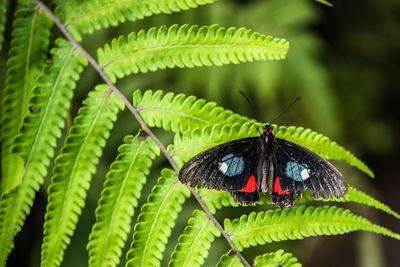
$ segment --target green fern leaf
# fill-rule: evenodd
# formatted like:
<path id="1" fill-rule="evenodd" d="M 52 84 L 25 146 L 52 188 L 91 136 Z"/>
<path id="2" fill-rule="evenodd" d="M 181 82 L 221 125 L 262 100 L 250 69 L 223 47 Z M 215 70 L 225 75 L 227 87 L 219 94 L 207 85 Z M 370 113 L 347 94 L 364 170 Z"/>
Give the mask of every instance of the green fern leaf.
<path id="1" fill-rule="evenodd" d="M 80 214 L 85 204 L 86 191 L 88 190 L 91 177 L 96 170 L 95 166 L 98 162 L 100 156 L 113 124 L 116 119 L 118 111 L 124 107 L 122 101 L 114 94 L 110 91 L 108 86 L 104 85 L 98 85 L 95 90 L 89 93 L 89 97 L 84 102 L 85 106 L 79 110 L 79 114 L 76 118 L 59 156 L 56 159 L 52 183 L 49 188 L 49 199 L 45 216 L 44 231 L 44 238 L 42 246 L 42 266 L 58 266 L 62 260 L 64 251 L 69 243 L 77 223 Z"/>
<path id="2" fill-rule="evenodd" d="M 302 239 L 305 237 L 321 235 L 333 235 L 342 234 L 354 231 L 363 230 L 385 235 L 396 239 L 400 239 L 400 235 L 392 232 L 385 228 L 372 223 L 366 219 L 356 215 L 347 210 L 333 206 L 317 207 L 319 208 L 301 206 L 299 207 L 293 207 L 289 209 L 277 209 L 264 212 L 253 212 L 248 215 L 244 215 L 237 219 L 231 220 L 225 218 L 224 225 L 225 231 L 231 236 L 231 240 L 237 247 L 240 250 L 247 247 L 286 240 Z"/>
<path id="3" fill-rule="evenodd" d="M 233 250 L 229 250 L 228 253 L 224 254 L 221 258 L 217 265 L 217 267 L 243 267 L 244 265 L 236 255 Z"/>
<path id="4" fill-rule="evenodd" d="M 177 161 L 186 161 L 195 155 L 205 150 L 223 143 L 236 139 L 259 135 L 255 127 L 261 129 L 262 124 L 244 123 L 245 124 L 221 125 L 213 125 L 207 126 L 201 129 L 196 129 L 190 132 L 185 132 L 182 134 L 176 133 L 174 141 L 174 155 Z M 360 160 L 335 142 L 329 140 L 329 138 L 308 129 L 301 128 L 280 126 L 276 137 L 284 139 L 298 144 L 307 148 L 325 158 L 329 159 L 340 160 L 358 168 L 373 177 L 372 171 Z M 276 125 L 273 126 L 277 129 Z"/>
<path id="5" fill-rule="evenodd" d="M 64 13 L 59 15 L 65 15 L 65 19 L 64 21 L 68 29 L 74 36 L 77 40 L 81 41 L 81 33 L 90 33 L 103 27 L 115 26 L 128 20 L 132 21 L 139 20 L 154 14 L 178 12 L 180 11 L 215 2 L 217 0 L 135 0 L 131 1 L 125 0 L 111 0 L 83 1 L 79 2 L 75 0 L 66 4 Z"/>
<path id="6" fill-rule="evenodd" d="M 111 81 L 116 82 L 116 77 L 121 78 L 132 73 L 154 71 L 161 69 L 179 67 L 194 67 L 215 65 L 219 66 L 232 63 L 236 64 L 256 60 L 273 60 L 284 59 L 290 44 L 285 40 L 262 35 L 244 28 L 232 28 L 226 29 L 217 25 L 199 27 L 184 25 L 174 25 L 170 27 L 151 28 L 147 33 L 143 30 L 139 32 L 130 34 L 127 39 L 121 36 L 118 40 L 114 39 L 111 46 L 107 45 L 103 50 L 98 49 L 98 56 L 100 64 Z"/>
<path id="7" fill-rule="evenodd" d="M 346 196 L 342 198 L 320 199 L 314 199 L 309 192 L 306 192 L 303 196 L 302 200 L 307 201 L 311 201 L 315 200 L 322 201 L 348 202 L 353 202 L 355 203 L 367 205 L 383 211 L 399 219 L 400 219 L 400 214 L 391 209 L 390 207 L 382 203 L 370 196 L 363 192 L 358 190 L 355 188 L 351 186 L 348 187 L 348 192 Z"/>
<path id="8" fill-rule="evenodd" d="M 235 114 L 232 111 L 223 109 L 222 107 L 218 107 L 215 102 L 207 102 L 203 99 L 198 99 L 193 96 L 187 96 L 184 94 L 180 94 L 176 95 L 172 93 L 168 93 L 164 95 L 164 92 L 160 90 L 156 91 L 146 90 L 143 95 L 140 90 L 136 90 L 133 96 L 133 105 L 140 111 L 140 115 L 149 127 L 161 127 L 167 130 L 171 130 L 175 132 L 182 132 L 194 129 L 198 127 L 202 128 L 207 125 L 219 123 L 244 123 L 250 121 L 246 117 Z"/>
<path id="9" fill-rule="evenodd" d="M 7 1 L 5 0 L 1 0 L 0 3 L 0 52 L 2 48 L 2 44 L 4 39 L 3 33 L 4 33 L 5 24 L 6 20 L 6 15 Z"/>
<path id="10" fill-rule="evenodd" d="M 4 182 L 11 182 L 7 179 L 4 179 L 5 174 L 9 174 L 14 172 L 16 166 L 10 166 L 9 163 L 15 160 L 8 158 L 11 152 L 13 146 L 13 142 L 21 127 L 25 116 L 29 113 L 28 108 L 28 102 L 32 94 L 32 90 L 42 72 L 43 65 L 45 65 L 46 56 L 49 40 L 51 21 L 44 12 L 35 10 L 36 6 L 33 2 L 20 5 L 15 13 L 14 17 L 11 47 L 9 51 L 9 58 L 7 62 L 7 76 L 5 88 L 2 96 L 1 127 L 0 132 L 2 172 L 1 192 L 4 193 Z M 1 12 L 5 12 L 5 0 L 0 6 Z M 0 15 L 1 20 L 5 20 L 6 16 Z M 0 25 L 5 25 L 0 22 Z"/>
<path id="11" fill-rule="evenodd" d="M 11 155 L 13 161 L 20 165 L 17 169 L 3 177 L 3 198 L 7 198 L 6 202 L 2 203 L 0 210 L 0 229 L 2 237 L 0 243 L 1 258 L 6 257 L 13 244 L 12 240 L 20 230 L 33 202 L 35 195 L 47 174 L 47 168 L 53 155 L 57 140 L 61 135 L 61 130 L 64 126 L 64 122 L 75 85 L 75 81 L 83 69 L 82 64 L 86 63 L 85 59 L 74 49 L 70 43 L 60 39 L 56 43 L 58 47 L 52 50 L 54 57 L 53 62 L 45 68 L 44 75 L 41 76 L 30 100 L 31 113 L 25 118 L 21 134 L 15 138 L 15 146 Z"/>
<path id="12" fill-rule="evenodd" d="M 152 192 L 148 198 L 148 203 L 142 206 L 141 211 L 138 217 L 138 221 L 134 228 L 133 242 L 127 256 L 127 266 L 132 266 L 137 267 L 158 266 L 163 256 L 163 252 L 172 228 L 174 227 L 177 217 L 186 198 L 190 196 L 190 191 L 188 187 L 178 182 L 177 175 L 175 171 L 168 169 L 164 169 L 159 180 L 157 185 L 153 188 Z"/>
<path id="13" fill-rule="evenodd" d="M 131 219 L 134 213 L 134 209 L 138 204 L 138 199 L 152 163 L 152 159 L 159 154 L 159 148 L 152 139 L 139 135 L 135 137 L 127 136 L 124 140 L 124 144 L 120 146 L 118 159 L 112 164 L 107 176 L 102 194 L 96 213 L 96 222 L 89 237 L 89 242 L 87 246 L 89 253 L 89 266 L 118 266 L 122 250 L 130 230 Z"/>
<path id="14" fill-rule="evenodd" d="M 189 219 L 188 225 L 185 229 L 184 234 L 180 236 L 177 244 L 169 262 L 169 266 L 186 266 L 190 267 L 195 266 L 201 266 L 204 264 L 204 260 L 208 255 L 208 251 L 216 236 L 220 236 L 221 232 L 209 218 L 205 212 L 196 209 L 193 213 L 193 217 Z"/>
<path id="15" fill-rule="evenodd" d="M 254 261 L 254 266 L 257 267 L 276 267 L 280 266 L 291 267 L 299 267 L 303 266 L 299 263 L 297 258 L 293 257 L 291 253 L 284 253 L 284 250 L 280 249 L 275 252 L 267 253 L 263 255 L 257 256 Z"/>

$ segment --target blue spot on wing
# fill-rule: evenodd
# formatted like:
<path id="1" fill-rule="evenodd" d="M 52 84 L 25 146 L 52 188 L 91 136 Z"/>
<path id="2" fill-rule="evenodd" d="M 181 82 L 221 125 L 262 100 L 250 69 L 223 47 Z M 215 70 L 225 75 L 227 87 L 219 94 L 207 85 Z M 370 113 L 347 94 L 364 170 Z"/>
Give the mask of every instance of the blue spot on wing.
<path id="1" fill-rule="evenodd" d="M 301 171 L 302 171 L 307 168 L 308 168 L 307 164 L 299 164 L 295 162 L 288 162 L 286 166 L 285 173 L 288 177 L 293 179 L 297 181 L 303 182 L 302 176 L 301 175 Z"/>
<path id="2" fill-rule="evenodd" d="M 222 162 L 226 164 L 227 164 L 228 168 L 224 174 L 224 175 L 229 176 L 233 176 L 238 175 L 242 173 L 244 169 L 244 161 L 242 157 L 236 157 L 232 154 L 227 154 L 222 158 Z"/>

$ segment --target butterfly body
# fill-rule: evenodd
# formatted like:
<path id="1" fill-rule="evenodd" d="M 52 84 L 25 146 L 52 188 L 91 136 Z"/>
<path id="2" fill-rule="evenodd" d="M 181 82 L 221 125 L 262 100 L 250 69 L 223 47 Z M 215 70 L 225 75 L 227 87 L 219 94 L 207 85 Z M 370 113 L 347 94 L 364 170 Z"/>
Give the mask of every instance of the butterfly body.
<path id="1" fill-rule="evenodd" d="M 252 137 L 235 140 L 225 143 L 200 153 L 187 162 L 181 169 L 179 173 L 179 181 L 193 187 L 201 187 L 229 191 L 235 200 L 240 203 L 251 204 L 258 201 L 260 193 L 271 194 L 272 203 L 278 206 L 289 207 L 295 204 L 294 194 L 301 197 L 301 193 L 307 189 L 311 190 L 313 197 L 320 198 L 342 197 L 347 194 L 347 185 L 341 173 L 329 162 L 306 148 L 285 140 L 276 138 L 272 132 L 272 125 L 264 125 L 262 134 L 258 137 Z M 270 181 L 268 184 L 268 176 Z"/>

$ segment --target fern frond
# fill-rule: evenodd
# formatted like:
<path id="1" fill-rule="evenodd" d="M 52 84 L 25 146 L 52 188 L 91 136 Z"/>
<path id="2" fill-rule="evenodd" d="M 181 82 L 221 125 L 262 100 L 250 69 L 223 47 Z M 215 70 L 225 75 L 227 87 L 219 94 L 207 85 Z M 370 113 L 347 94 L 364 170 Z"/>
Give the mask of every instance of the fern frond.
<path id="1" fill-rule="evenodd" d="M 201 129 L 196 129 L 191 132 L 185 132 L 182 134 L 176 134 L 174 141 L 174 156 L 180 158 L 180 160 L 186 161 L 195 155 L 207 149 L 232 140 L 246 137 L 259 135 L 255 127 L 261 129 L 262 124 L 245 123 L 241 125 L 237 124 L 229 125 L 220 125 L 216 124 L 207 126 Z M 346 150 L 335 142 L 324 136 L 313 131 L 299 127 L 297 128 L 293 126 L 290 127 L 280 126 L 276 137 L 284 139 L 298 144 L 307 148 L 325 158 L 343 161 L 357 168 L 371 176 L 373 176 L 372 172 L 362 161 L 357 158 L 350 152 Z M 277 129 L 276 124 L 273 128 Z"/>
<path id="2" fill-rule="evenodd" d="M 28 108 L 28 102 L 34 87 L 45 63 L 47 50 L 49 42 L 50 28 L 52 24 L 51 21 L 43 11 L 37 11 L 35 3 L 31 2 L 26 4 L 21 4 L 15 13 L 14 18 L 11 46 L 9 52 L 9 58 L 7 62 L 7 75 L 5 87 L 2 97 L 1 125 L 0 134 L 2 170 L 1 192 L 4 193 L 4 183 L 9 180 L 4 178 L 4 175 L 14 172 L 13 167 L 8 164 L 14 160 L 7 157 L 11 154 L 13 142 L 21 127 L 25 116 L 29 113 Z M 5 10 L 5 1 L 0 8 L 3 13 Z M 5 21 L 6 16 L 0 15 L 1 19 Z"/>
<path id="3" fill-rule="evenodd" d="M 168 93 L 164 95 L 164 92 L 160 90 L 156 91 L 151 90 L 147 90 L 143 93 L 139 90 L 135 90 L 133 97 L 133 105 L 140 111 L 140 115 L 149 127 L 161 127 L 167 130 L 171 130 L 174 132 L 182 132 L 194 129 L 198 127 L 202 128 L 207 125 L 219 123 L 233 124 L 235 122 L 240 124 L 250 121 L 246 117 L 235 114 L 231 111 L 218 106 L 215 102 L 208 102 L 204 99 L 198 99 L 193 96 L 189 96 L 182 94 L 175 95 L 174 93 Z"/>
<path id="4" fill-rule="evenodd" d="M 229 253 L 224 254 L 221 258 L 217 265 L 217 267 L 243 267 L 244 265 L 236 255 L 232 249 L 227 252 Z"/>
<path id="5" fill-rule="evenodd" d="M 121 252 L 130 230 L 131 219 L 134 213 L 134 209 L 138 204 L 138 198 L 139 198 L 153 159 L 159 154 L 159 148 L 151 138 L 138 135 L 137 137 L 127 136 L 124 140 L 124 144 L 120 146 L 118 158 L 111 166 L 107 176 L 96 213 L 96 222 L 89 237 L 89 242 L 87 246 L 89 253 L 89 266 L 117 266 L 120 260 Z"/>
<path id="6" fill-rule="evenodd" d="M 81 33 L 90 33 L 103 27 L 115 26 L 128 20 L 131 21 L 139 20 L 154 14 L 178 12 L 180 11 L 215 2 L 217 0 L 132 0 L 111 0 L 83 1 L 79 2 L 75 0 L 66 4 L 65 9 L 65 18 L 64 22 L 69 30 L 77 40 L 81 40 Z"/>
<path id="7" fill-rule="evenodd" d="M 64 126 L 64 122 L 76 82 L 83 69 L 82 64 L 86 63 L 85 59 L 74 49 L 70 43 L 60 39 L 56 42 L 57 46 L 52 52 L 54 59 L 52 63 L 45 68 L 44 75 L 41 76 L 30 100 L 31 113 L 26 117 L 20 134 L 15 138 L 15 145 L 11 155 L 14 162 L 12 166 L 17 168 L 3 177 L 3 195 L 10 194 L 7 198 L 7 204 L 2 203 L 0 214 L 1 243 L 0 248 L 1 253 L 7 251 L 6 247 L 10 247 L 15 236 L 20 230 L 27 215 L 30 211 L 35 195 L 47 174 L 47 168 L 53 155 L 57 140 L 61 135 L 61 130 Z"/>
<path id="8" fill-rule="evenodd" d="M 214 223 L 209 218 L 205 212 L 196 209 L 193 213 L 193 217 L 189 219 L 188 225 L 185 229 L 184 233 L 180 236 L 177 244 L 169 262 L 169 266 L 186 266 L 190 267 L 195 266 L 201 266 L 204 264 L 204 260 L 208 255 L 208 250 L 210 249 L 211 245 L 215 238 L 221 235 L 221 233 Z"/>
<path id="9" fill-rule="evenodd" d="M 75 229 L 80 214 L 85 204 L 86 191 L 88 190 L 91 177 L 96 170 L 95 166 L 98 162 L 100 156 L 113 124 L 116 119 L 118 111 L 124 107 L 122 101 L 114 94 L 110 91 L 108 86 L 104 85 L 98 85 L 93 92 L 89 92 L 89 96 L 84 102 L 85 105 L 79 110 L 79 114 L 74 121 L 74 125 L 70 130 L 69 136 L 66 139 L 60 154 L 56 160 L 52 179 L 52 183 L 49 188 L 49 199 L 45 216 L 44 231 L 44 237 L 42 247 L 42 266 L 58 266 L 62 260 L 64 251 L 69 243 Z"/>
<path id="10" fill-rule="evenodd" d="M 279 127 L 279 132 L 275 135 L 279 138 L 285 139 L 292 142 L 297 143 L 307 148 L 323 157 L 327 159 L 331 159 L 340 160 L 345 162 L 351 165 L 356 167 L 371 177 L 374 177 L 374 174 L 370 168 L 363 162 L 357 158 L 350 152 L 346 150 L 335 142 L 330 140 L 329 138 L 309 129 L 305 129 L 302 127 L 296 127 L 292 126 L 288 127 L 283 126 Z"/>
<path id="11" fill-rule="evenodd" d="M 98 49 L 98 57 L 100 64 L 111 81 L 116 82 L 116 77 L 120 78 L 133 73 L 155 71 L 159 69 L 207 66 L 215 65 L 219 66 L 232 63 L 236 64 L 256 60 L 275 60 L 284 59 L 290 44 L 285 40 L 263 35 L 244 28 L 224 28 L 217 25 L 198 27 L 200 26 L 174 25 L 170 27 L 151 28 L 147 32 L 143 30 L 136 34 L 132 33 L 126 38 L 122 36 L 117 40 L 112 41 L 111 46 L 106 45 L 103 50 Z"/>
<path id="12" fill-rule="evenodd" d="M 6 15 L 7 1 L 5 0 L 1 0 L 0 3 L 0 52 L 2 48 L 2 44 L 4 39 L 4 31 L 6 19 Z"/>
<path id="13" fill-rule="evenodd" d="M 365 193 L 351 186 L 348 187 L 348 192 L 346 196 L 342 198 L 320 199 L 316 199 L 312 198 L 311 194 L 307 192 L 307 193 L 303 194 L 303 196 L 302 200 L 307 201 L 311 201 L 315 200 L 319 201 L 342 202 L 351 202 L 355 203 L 362 204 L 381 210 L 399 219 L 400 219 L 400 214 L 391 209 L 390 207 L 368 195 Z"/>
<path id="14" fill-rule="evenodd" d="M 225 219 L 224 224 L 225 231 L 231 236 L 231 240 L 237 247 L 240 250 L 247 247 L 286 240 L 302 239 L 309 236 L 326 235 L 336 235 L 361 230 L 373 232 L 391 237 L 396 239 L 400 239 L 400 235 L 385 228 L 372 223 L 366 219 L 356 215 L 347 210 L 333 206 L 317 207 L 319 208 L 301 206 L 282 210 L 280 209 L 271 210 L 264 212 L 253 212 L 248 215 L 244 215 L 239 218 L 233 220 Z"/>
<path id="15" fill-rule="evenodd" d="M 293 257 L 291 253 L 285 253 L 284 250 L 280 249 L 275 252 L 267 253 L 263 255 L 257 256 L 254 260 L 254 266 L 257 267 L 264 267 L 269 266 L 271 267 L 276 266 L 295 267 L 299 267 L 303 266 L 299 263 L 297 258 Z"/>
<path id="16" fill-rule="evenodd" d="M 140 266 L 144 267 L 149 266 L 158 266 L 163 256 L 163 252 L 172 228 L 174 227 L 177 217 L 186 198 L 190 196 L 190 191 L 188 187 L 178 182 L 177 173 L 169 169 L 163 169 L 157 185 L 153 188 L 152 192 L 148 198 L 148 203 L 142 206 L 141 211 L 138 217 L 138 221 L 134 228 L 133 241 L 127 255 L 127 266 L 137 267 Z"/>

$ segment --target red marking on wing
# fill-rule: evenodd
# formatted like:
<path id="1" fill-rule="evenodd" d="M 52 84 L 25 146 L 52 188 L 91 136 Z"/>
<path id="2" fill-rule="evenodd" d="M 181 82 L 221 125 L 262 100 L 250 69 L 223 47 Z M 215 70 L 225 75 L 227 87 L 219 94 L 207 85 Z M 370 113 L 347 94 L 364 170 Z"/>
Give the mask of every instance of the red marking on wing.
<path id="1" fill-rule="evenodd" d="M 275 192 L 279 194 L 292 194 L 288 191 L 288 187 L 285 191 L 282 191 L 280 183 L 280 179 L 278 175 L 277 177 L 274 185 L 274 192 Z"/>
<path id="2" fill-rule="evenodd" d="M 257 184 L 255 180 L 255 176 L 254 175 L 250 175 L 250 176 L 245 187 L 242 189 L 238 191 L 240 192 L 244 192 L 249 193 L 253 192 L 257 190 Z"/>

